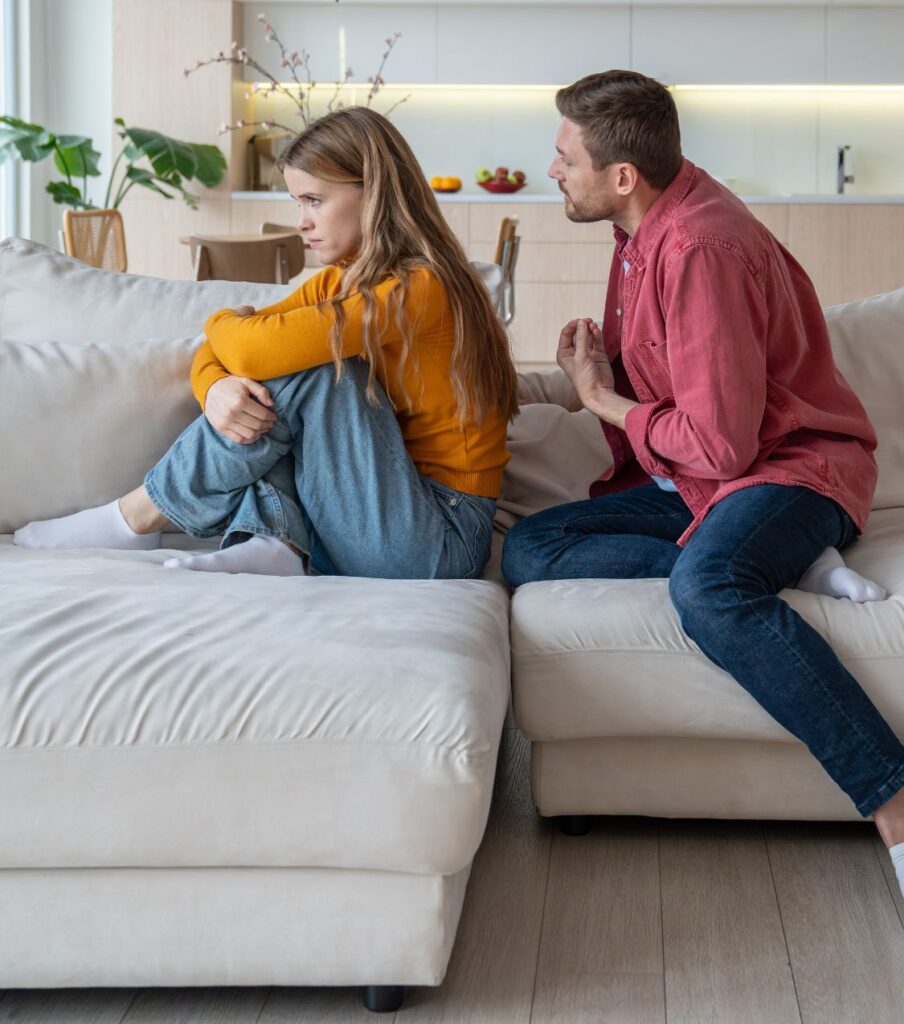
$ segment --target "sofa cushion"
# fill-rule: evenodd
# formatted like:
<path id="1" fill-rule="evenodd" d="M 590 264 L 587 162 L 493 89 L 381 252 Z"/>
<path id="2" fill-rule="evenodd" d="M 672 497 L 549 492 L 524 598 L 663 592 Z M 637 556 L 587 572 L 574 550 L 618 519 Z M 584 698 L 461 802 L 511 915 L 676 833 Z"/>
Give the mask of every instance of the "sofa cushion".
<path id="1" fill-rule="evenodd" d="M 0 242 L 0 339 L 27 342 L 107 343 L 127 346 L 153 338 L 171 339 L 197 336 L 209 314 L 219 309 L 246 303 L 257 307 L 276 302 L 290 292 L 285 286 L 240 283 L 215 280 L 202 282 L 160 279 L 98 269 L 34 242 L 13 238 Z"/>
<path id="2" fill-rule="evenodd" d="M 611 453 L 597 417 L 587 410 L 573 413 L 556 404 L 535 403 L 524 406 L 508 428 L 507 445 L 511 458 L 504 471 L 502 490 L 497 504 L 496 525 L 504 532 L 523 517 L 556 505 L 588 498 L 589 482 L 596 479 L 613 464 Z"/>
<path id="3" fill-rule="evenodd" d="M 198 338 L 134 342 L 126 359 L 120 345 L 111 343 L 77 344 L 66 342 L 0 343 L 0 378 L 4 385 L 4 400 L 0 406 L 0 436 L 3 440 L 3 488 L 0 494 L 0 533 L 11 532 L 30 521 L 60 516 L 110 501 L 140 485 L 146 472 L 161 458 L 182 430 L 200 413 L 187 381 Z"/>
<path id="4" fill-rule="evenodd" d="M 165 570 L 160 565 L 171 552 L 32 551 L 14 547 L 6 537 L 0 548 L 0 868 L 116 866 L 321 866 L 452 874 L 469 864 L 484 831 L 509 689 L 508 599 L 503 587 L 483 581 L 388 581 L 329 577 L 285 579 Z"/>
<path id="5" fill-rule="evenodd" d="M 219 309 L 244 304 L 260 307 L 277 301 L 293 290 L 284 286 L 214 280 L 201 282 L 152 278 L 97 269 L 32 241 L 17 238 L 0 241 L 0 339 L 16 339 L 23 342 L 60 341 L 91 344 L 101 342 L 126 344 L 151 338 L 174 338 L 198 335 L 208 315 Z M 472 263 L 496 306 L 501 288 L 501 268 L 494 264 Z"/>
<path id="6" fill-rule="evenodd" d="M 864 405 L 878 434 L 879 444 L 876 454 L 879 470 L 877 487 L 872 506 L 876 509 L 904 507 L 904 422 L 901 411 L 904 400 L 904 287 L 894 291 L 830 307 L 825 312 L 834 355 L 838 367 Z"/>
<path id="7" fill-rule="evenodd" d="M 797 743 L 724 671 L 715 666 L 683 632 L 664 579 L 641 580 L 577 580 L 526 584 L 515 592 L 512 604 L 513 697 L 516 721 L 532 740 L 552 740 L 611 737 L 737 738 Z M 890 599 L 865 605 L 791 590 L 781 594 L 830 644 L 900 735 L 904 731 L 904 508 L 875 511 L 863 536 L 844 553 L 847 564 L 890 590 Z"/>

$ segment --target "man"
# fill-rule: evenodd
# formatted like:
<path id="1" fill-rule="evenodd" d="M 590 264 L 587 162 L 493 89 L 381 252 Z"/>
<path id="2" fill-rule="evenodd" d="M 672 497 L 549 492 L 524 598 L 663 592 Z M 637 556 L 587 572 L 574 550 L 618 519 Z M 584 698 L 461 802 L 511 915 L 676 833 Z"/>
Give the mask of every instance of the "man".
<path id="1" fill-rule="evenodd" d="M 559 182 L 568 218 L 576 222 L 613 221 L 616 243 L 602 330 L 590 319 L 573 320 L 562 330 L 557 357 L 583 405 L 599 417 L 615 458 L 615 474 L 591 487 L 592 498 L 544 511 L 522 521 L 507 535 L 502 570 L 513 586 L 540 579 L 668 577 L 670 594 L 685 631 L 711 660 L 731 674 L 772 716 L 807 745 L 864 816 L 872 815 L 893 858 L 904 893 L 904 747 L 823 638 L 777 595 L 828 549 L 842 549 L 863 531 L 876 481 L 875 435 L 862 406 L 834 366 L 825 322 L 813 286 L 800 266 L 732 194 L 682 156 L 676 104 L 664 86 L 638 73 L 614 71 L 588 76 L 556 94 L 562 120 L 550 175 Z"/>

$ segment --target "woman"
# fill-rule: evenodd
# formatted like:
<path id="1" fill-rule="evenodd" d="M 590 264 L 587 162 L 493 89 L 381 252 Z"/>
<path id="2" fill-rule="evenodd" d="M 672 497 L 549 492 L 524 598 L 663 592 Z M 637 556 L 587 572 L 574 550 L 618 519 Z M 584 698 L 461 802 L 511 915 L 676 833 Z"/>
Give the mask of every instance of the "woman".
<path id="1" fill-rule="evenodd" d="M 507 423 L 517 411 L 517 384 L 507 340 L 484 288 L 445 221 L 409 146 L 386 118 L 360 106 L 328 114 L 301 133 L 285 151 L 280 164 L 290 193 L 300 205 L 299 227 L 324 270 L 283 301 L 257 312 L 248 307 L 217 312 L 206 322 L 206 340 L 193 361 L 191 386 L 205 414 L 186 430 L 138 489 L 107 506 L 24 527 L 14 537 L 23 546 L 155 548 L 168 519 L 196 538 L 226 533 L 220 551 L 164 564 L 196 570 L 294 575 L 306 572 L 398 578 L 447 578 L 479 576 L 488 557 L 494 511 L 504 466 Z"/>

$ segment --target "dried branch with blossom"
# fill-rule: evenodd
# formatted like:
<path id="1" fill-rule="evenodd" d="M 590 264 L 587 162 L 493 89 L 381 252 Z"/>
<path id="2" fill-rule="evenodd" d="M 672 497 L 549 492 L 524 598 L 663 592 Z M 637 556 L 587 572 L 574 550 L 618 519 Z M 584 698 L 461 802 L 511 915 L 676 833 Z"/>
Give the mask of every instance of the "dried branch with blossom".
<path id="1" fill-rule="evenodd" d="M 196 61 L 194 67 L 184 69 L 185 77 L 208 65 L 225 63 L 253 69 L 263 81 L 255 82 L 245 94 L 246 100 L 257 94 L 261 99 L 268 100 L 275 94 L 286 97 L 295 107 L 303 127 L 309 126 L 315 118 L 312 112 L 312 93 L 317 84 L 312 78 L 310 68 L 310 54 L 303 49 L 290 52 L 262 13 L 257 19 L 261 24 L 267 41 L 275 43 L 280 50 L 280 69 L 287 69 L 293 81 L 281 81 L 250 54 L 247 49 L 233 42 L 229 52 L 222 50 L 208 59 Z M 383 70 L 401 33 L 397 32 L 384 40 L 386 47 L 376 73 L 366 79 L 370 86 L 365 104 L 368 108 L 384 86 Z M 251 127 L 278 128 L 294 134 L 299 129 L 269 118 L 265 120 L 246 121 L 241 118 L 232 123 L 222 123 L 219 127 L 219 134 Z M 342 90 L 348 85 L 353 72 L 351 68 L 346 68 L 342 78 L 335 82 L 335 89 L 326 107 L 327 112 L 345 106 L 341 101 Z M 384 113 L 386 117 L 409 98 L 410 94 L 401 98 Z"/>

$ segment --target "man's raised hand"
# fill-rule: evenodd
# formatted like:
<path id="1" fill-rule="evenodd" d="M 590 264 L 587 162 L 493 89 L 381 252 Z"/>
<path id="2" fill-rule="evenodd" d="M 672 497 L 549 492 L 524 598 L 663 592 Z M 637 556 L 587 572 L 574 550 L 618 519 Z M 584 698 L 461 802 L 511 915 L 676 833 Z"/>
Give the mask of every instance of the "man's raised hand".
<path id="1" fill-rule="evenodd" d="M 589 318 L 578 318 L 567 323 L 561 331 L 557 353 L 557 363 L 569 377 L 581 402 L 587 406 L 600 391 L 614 391 L 614 378 L 610 363 L 603 346 L 602 333 L 597 323 Z"/>

